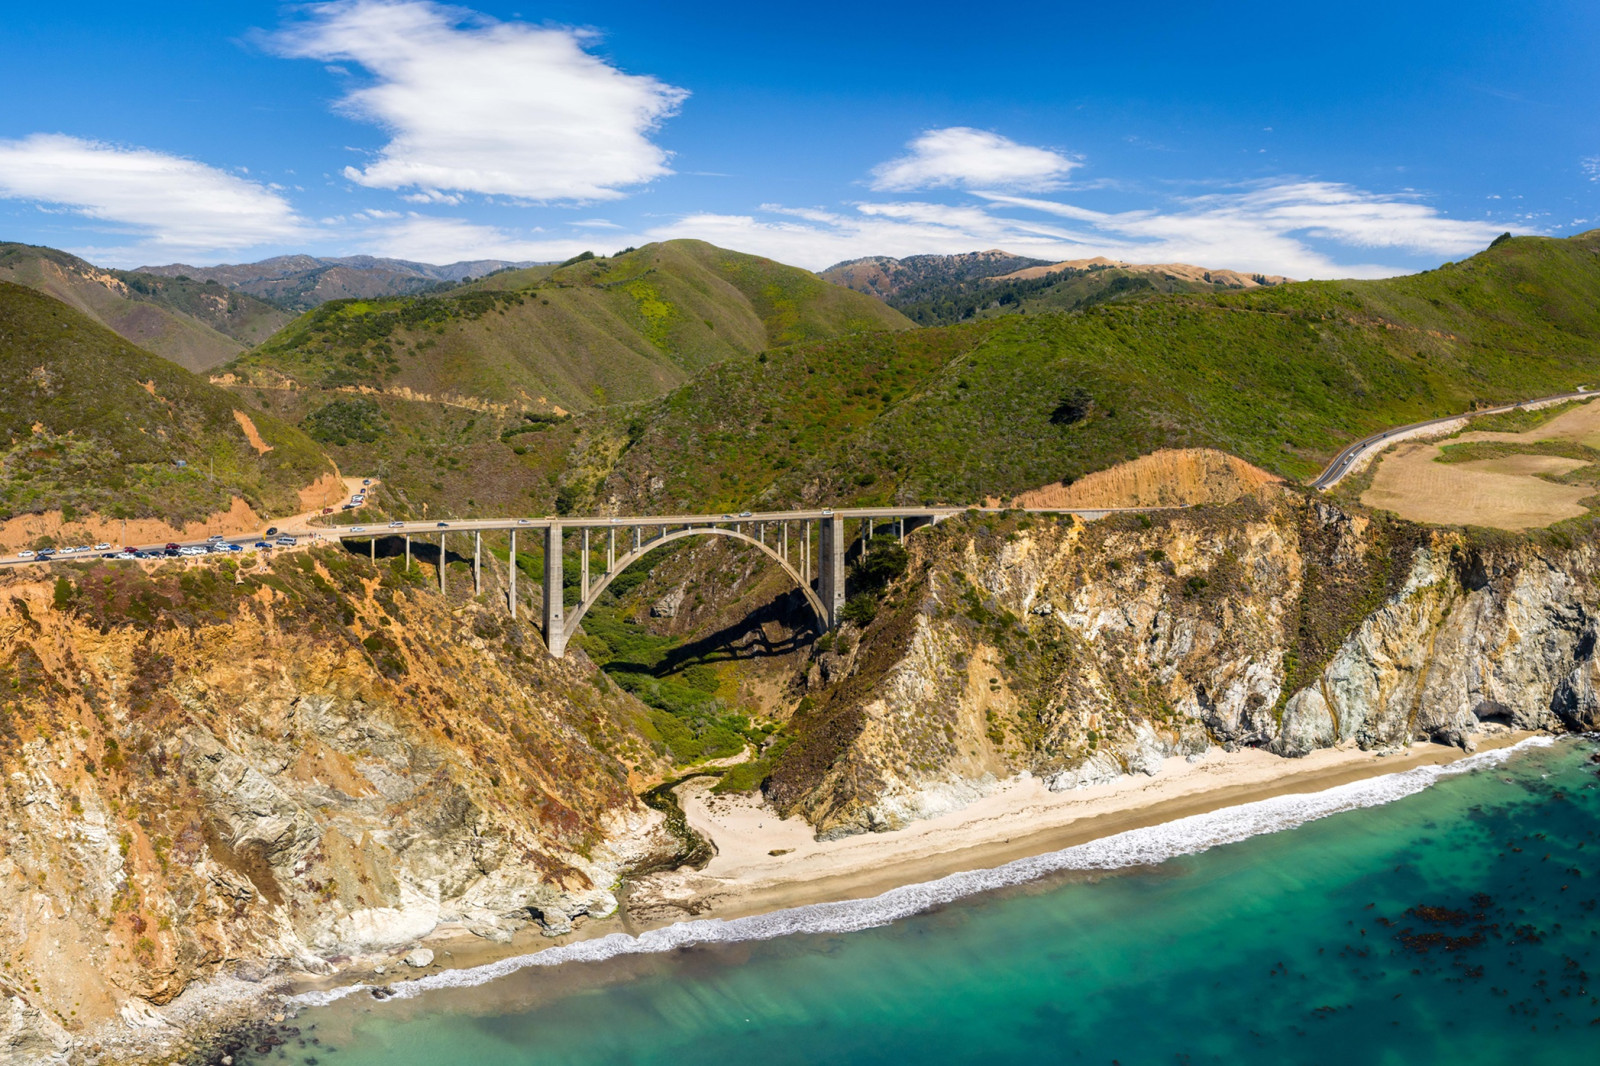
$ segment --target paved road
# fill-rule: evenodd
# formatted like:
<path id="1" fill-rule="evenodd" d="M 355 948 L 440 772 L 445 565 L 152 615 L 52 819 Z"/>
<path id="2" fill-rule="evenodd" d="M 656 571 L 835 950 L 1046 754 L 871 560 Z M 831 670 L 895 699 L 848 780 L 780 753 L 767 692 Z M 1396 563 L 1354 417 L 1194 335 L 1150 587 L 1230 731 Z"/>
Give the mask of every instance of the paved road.
<path id="1" fill-rule="evenodd" d="M 550 516 L 513 518 L 453 519 L 446 521 L 397 521 L 310 528 L 298 523 L 274 527 L 297 538 L 299 546 L 349 540 L 361 541 L 390 536 L 426 536 L 479 531 L 544 531 L 554 524 L 570 530 L 618 528 L 719 525 L 791 522 L 836 516 L 847 520 L 934 517 L 940 519 L 965 512 L 970 508 L 942 507 L 853 508 L 682 515 L 612 517 Z M 59 553 L 48 559 L 0 558 L 0 568 L 103 558 L 109 553 L 93 551 L 63 555 Z M 1066 510 L 1058 508 L 1026 509 L 1034 513 L 1072 513 L 1088 521 L 1123 512 L 1144 512 L 1177 508 L 1152 507 Z M 259 534 L 225 537 L 221 543 L 236 544 L 247 549 L 264 538 Z M 203 541 L 173 542 L 182 547 L 215 543 Z M 999 514 L 1004 508 L 971 508 Z M 161 550 L 161 544 L 143 550 Z"/>
<path id="2" fill-rule="evenodd" d="M 708 514 L 612 517 L 550 516 L 377 523 L 370 525 L 311 527 L 307 523 L 321 513 L 313 511 L 274 523 L 280 530 L 297 536 L 303 544 L 403 535 L 420 536 L 473 531 L 544 530 L 554 524 L 569 529 L 626 528 L 816 520 L 833 515 L 850 521 L 869 517 L 884 520 L 900 517 L 947 517 L 971 510 L 998 512 L 1003 508 L 934 507 L 850 508 Z M 1392 428 L 1362 439 L 1341 450 L 1310 485 L 1320 490 L 1330 489 L 1350 473 L 1367 452 L 1382 447 L 1408 433 L 1451 422 L 1463 417 L 1499 413 L 1531 405 L 1597 397 L 1597 392 L 1571 392 Z M 1170 507 L 1091 509 L 1031 508 L 1032 513 L 1071 513 L 1090 521 L 1117 513 L 1158 511 Z M 0 558 L 0 568 L 101 558 L 106 553 L 91 551 L 41 559 Z M 228 536 L 223 542 L 247 548 L 264 538 L 255 534 Z M 208 541 L 188 541 L 179 546 L 204 546 Z M 346 479 L 349 486 L 358 488 L 357 479 Z M 368 488 L 376 488 L 376 481 L 368 481 Z"/>
<path id="3" fill-rule="evenodd" d="M 1332 488 L 1352 471 L 1366 452 L 1386 446 L 1402 435 L 1452 422 L 1464 417 L 1472 417 L 1509 411 L 1535 404 L 1543 404 L 1570 399 L 1595 398 L 1596 392 L 1571 392 L 1524 401 L 1512 404 L 1433 419 L 1389 429 L 1362 439 L 1343 449 L 1311 483 L 1312 487 L 1324 491 Z"/>

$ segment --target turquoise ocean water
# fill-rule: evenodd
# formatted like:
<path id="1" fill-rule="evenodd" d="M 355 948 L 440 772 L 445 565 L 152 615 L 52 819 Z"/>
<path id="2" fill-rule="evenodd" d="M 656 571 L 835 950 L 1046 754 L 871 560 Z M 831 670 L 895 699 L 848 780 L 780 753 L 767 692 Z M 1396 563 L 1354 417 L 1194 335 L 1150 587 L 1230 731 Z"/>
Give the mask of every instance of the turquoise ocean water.
<path id="1" fill-rule="evenodd" d="M 634 938 L 590 941 L 479 971 L 426 979 L 417 994 L 377 1002 L 364 990 L 303 1010 L 289 1044 L 240 1062 L 405 1066 L 600 1063 L 1270 1063 L 1571 1063 L 1600 1061 L 1600 772 L 1594 739 L 1572 739 L 1474 758 L 1471 769 L 1417 770 L 1318 794 L 1249 805 L 863 901 L 726 923 L 694 922 Z"/>

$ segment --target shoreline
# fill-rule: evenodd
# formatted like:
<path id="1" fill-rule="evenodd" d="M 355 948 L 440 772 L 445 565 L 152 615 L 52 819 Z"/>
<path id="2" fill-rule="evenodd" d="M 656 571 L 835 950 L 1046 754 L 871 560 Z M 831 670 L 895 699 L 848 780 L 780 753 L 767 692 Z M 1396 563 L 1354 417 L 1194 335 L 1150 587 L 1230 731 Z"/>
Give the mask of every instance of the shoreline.
<path id="1" fill-rule="evenodd" d="M 446 927 L 420 941 L 436 953 L 433 965 L 414 969 L 400 962 L 404 949 L 368 958 L 328 976 L 295 975 L 278 984 L 277 993 L 286 997 L 331 992 L 352 985 L 397 985 L 418 978 L 468 970 L 619 933 L 633 936 L 687 921 L 744 918 L 808 905 L 865 899 L 956 873 L 992 868 L 1122 833 L 1280 796 L 1308 794 L 1420 767 L 1448 765 L 1474 754 L 1511 746 L 1542 733 L 1508 731 L 1479 735 L 1476 753 L 1425 742 L 1385 755 L 1347 747 L 1324 749 L 1294 760 L 1253 749 L 1228 754 L 1214 747 L 1194 762 L 1172 756 L 1155 776 L 1125 774 L 1107 783 L 1051 794 L 1038 778 L 1020 777 L 997 783 L 992 792 L 958 810 L 890 831 L 817 842 L 804 820 L 782 818 L 760 798 L 749 795 L 710 797 L 708 780 L 696 778 L 679 787 L 680 800 L 691 826 L 714 841 L 719 853 L 700 872 L 686 868 L 649 875 L 626 887 L 616 915 L 582 922 L 571 934 L 548 938 L 533 926 L 498 944 Z"/>

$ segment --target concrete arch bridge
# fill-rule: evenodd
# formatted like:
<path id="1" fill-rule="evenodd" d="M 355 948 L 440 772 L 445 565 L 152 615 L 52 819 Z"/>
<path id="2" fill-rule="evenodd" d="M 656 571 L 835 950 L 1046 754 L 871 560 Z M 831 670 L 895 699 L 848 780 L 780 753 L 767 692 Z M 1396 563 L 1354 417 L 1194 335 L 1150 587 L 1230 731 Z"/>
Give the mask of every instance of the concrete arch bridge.
<path id="1" fill-rule="evenodd" d="M 692 537 L 719 537 L 752 545 L 779 564 L 801 590 L 823 631 L 838 626 L 845 601 L 846 558 L 851 548 L 865 553 L 872 536 L 888 532 L 903 540 L 908 533 L 969 510 L 955 507 L 884 507 L 705 515 L 476 519 L 445 522 L 394 522 L 382 527 L 341 527 L 317 532 L 344 542 L 371 540 L 374 557 L 378 538 L 403 537 L 409 567 L 412 537 L 438 537 L 440 555 L 439 580 L 443 592 L 447 537 L 468 534 L 472 535 L 474 586 L 481 591 L 482 536 L 486 532 L 504 532 L 510 535 L 510 611 L 516 616 L 517 535 L 528 532 L 543 539 L 543 629 L 549 652 L 560 658 L 588 610 L 623 571 L 660 547 Z M 568 609 L 563 602 L 565 555 L 569 536 L 579 539 L 579 602 Z M 1116 512 L 1107 510 L 1069 512 L 1088 520 Z"/>

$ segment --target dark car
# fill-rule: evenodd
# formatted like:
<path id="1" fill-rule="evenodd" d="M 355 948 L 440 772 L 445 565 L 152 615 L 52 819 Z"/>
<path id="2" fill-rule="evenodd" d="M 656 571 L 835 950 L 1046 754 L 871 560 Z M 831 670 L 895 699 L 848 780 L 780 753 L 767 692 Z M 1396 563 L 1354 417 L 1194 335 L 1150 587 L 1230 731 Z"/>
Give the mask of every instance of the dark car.
<path id="1" fill-rule="evenodd" d="M 264 535 L 269 537 L 275 535 L 278 531 L 277 527 L 268 527 Z"/>
<path id="2" fill-rule="evenodd" d="M 181 553 L 179 548 L 169 546 L 162 552 L 166 557 L 173 558 L 179 557 Z"/>
<path id="3" fill-rule="evenodd" d="M 436 528 L 449 528 L 449 523 L 442 521 L 436 523 Z"/>

